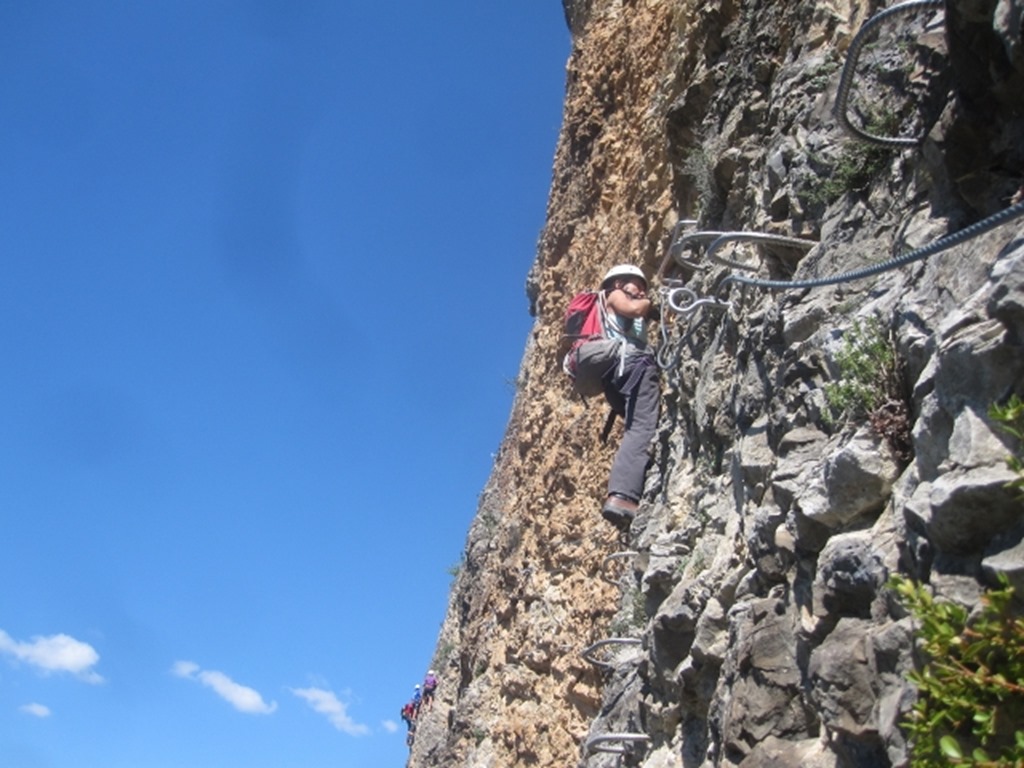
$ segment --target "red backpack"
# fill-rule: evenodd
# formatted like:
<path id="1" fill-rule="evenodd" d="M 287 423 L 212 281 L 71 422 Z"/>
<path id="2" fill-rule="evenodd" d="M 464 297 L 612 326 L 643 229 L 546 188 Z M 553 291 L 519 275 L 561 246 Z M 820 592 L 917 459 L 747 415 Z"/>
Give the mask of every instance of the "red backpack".
<path id="1" fill-rule="evenodd" d="M 601 300 L 599 291 L 583 291 L 576 294 L 570 301 L 564 314 L 562 339 L 558 349 L 558 355 L 563 370 L 570 378 L 575 386 L 577 367 L 577 351 L 582 344 L 589 340 L 603 337 L 603 330 L 601 314 Z"/>
<path id="2" fill-rule="evenodd" d="M 564 329 L 564 340 L 571 343 L 563 359 L 563 369 L 572 381 L 573 389 L 584 398 L 601 394 L 604 390 L 606 377 L 623 354 L 623 342 L 619 339 L 608 339 L 605 334 L 603 300 L 600 292 L 586 291 L 575 295 L 570 302 L 565 314 Z"/>
<path id="3" fill-rule="evenodd" d="M 603 336 L 603 331 L 599 301 L 600 293 L 595 291 L 585 291 L 576 294 L 570 302 L 565 312 L 564 325 L 564 332 L 566 337 L 572 340 L 572 348 L 578 347 L 582 342 L 592 338 Z"/>

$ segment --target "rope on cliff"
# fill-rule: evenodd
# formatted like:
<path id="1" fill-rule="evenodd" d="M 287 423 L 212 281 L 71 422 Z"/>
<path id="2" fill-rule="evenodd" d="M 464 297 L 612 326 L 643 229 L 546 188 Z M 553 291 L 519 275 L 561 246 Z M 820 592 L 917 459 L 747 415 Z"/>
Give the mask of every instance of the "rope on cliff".
<path id="1" fill-rule="evenodd" d="M 585 750 L 587 754 L 598 752 L 613 754 L 627 754 L 630 750 L 626 745 L 622 744 L 611 746 L 604 746 L 614 742 L 649 743 L 651 739 L 648 735 L 637 733 L 608 733 L 590 737 L 585 744 Z"/>
<path id="2" fill-rule="evenodd" d="M 725 277 L 720 285 L 719 294 L 724 287 L 732 283 L 770 289 L 789 290 L 827 286 L 866 278 L 910 264 L 961 244 L 969 240 L 986 233 L 1024 214 L 1024 200 L 982 220 L 924 246 L 871 266 L 819 278 L 787 281 L 763 279 L 735 274 Z"/>
<path id="3" fill-rule="evenodd" d="M 855 73 L 856 64 L 861 50 L 865 44 L 867 35 L 873 28 L 893 15 L 915 10 L 931 8 L 935 9 L 944 8 L 946 0 L 907 0 L 878 13 L 863 24 L 851 42 L 839 84 L 834 112 L 842 128 L 855 137 L 866 142 L 887 147 L 907 147 L 918 146 L 923 139 L 911 137 L 885 137 L 872 134 L 852 124 L 847 113 L 847 101 Z"/>
<path id="4" fill-rule="evenodd" d="M 598 641 L 589 646 L 581 651 L 582 658 L 591 663 L 597 666 L 608 669 L 614 669 L 615 665 L 608 661 L 601 659 L 594 655 L 596 651 L 603 647 L 611 645 L 619 645 L 638 646 L 642 644 L 642 640 L 638 638 L 613 637 Z"/>

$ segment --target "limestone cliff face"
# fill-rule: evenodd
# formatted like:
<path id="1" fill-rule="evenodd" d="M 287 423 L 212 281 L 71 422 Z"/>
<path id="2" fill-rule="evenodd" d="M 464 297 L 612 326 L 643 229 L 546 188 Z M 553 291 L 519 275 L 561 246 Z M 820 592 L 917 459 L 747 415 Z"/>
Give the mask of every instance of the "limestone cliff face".
<path id="1" fill-rule="evenodd" d="M 918 147 L 868 151 L 843 132 L 832 112 L 853 34 L 881 8 L 874 2 L 770 2 L 766 0 L 564 0 L 574 45 L 567 69 L 565 108 L 545 226 L 527 289 L 536 324 L 524 357 L 509 427 L 469 535 L 433 662 L 442 680 L 436 706 L 421 718 L 410 766 L 878 766 L 906 764 L 906 746 L 897 723 L 914 699 L 904 677 L 912 665 L 912 623 L 883 585 L 896 571 L 929 581 L 940 595 L 970 604 L 997 572 L 1024 586 L 1024 515 L 1005 485 L 1011 443 L 989 423 L 987 407 L 1024 390 L 1024 217 L 991 229 L 955 248 L 867 279 L 792 292 L 722 284 L 732 273 L 785 280 L 839 274 L 915 249 L 1009 206 L 1024 180 L 1024 63 L 1020 0 L 958 0 L 922 6 L 886 24 L 864 49 L 848 100 L 850 120 L 877 133 L 925 138 Z M 597 440 L 606 408 L 571 396 L 557 361 L 563 308 L 574 291 L 595 285 L 606 268 L 622 260 L 642 264 L 657 286 L 686 285 L 674 298 L 719 297 L 726 305 L 665 316 L 665 402 L 641 513 L 624 539 L 597 513 L 617 435 L 604 447 Z M 873 417 L 833 418 L 825 387 L 841 379 L 837 359 L 856 329 L 872 325 L 889 337 L 900 365 Z M 809 247 L 741 246 L 715 262 L 705 258 L 698 240 L 679 248 L 679 236 L 698 230 L 766 232 L 803 238 Z M 583 657 L 582 650 L 609 637 L 618 641 Z"/>

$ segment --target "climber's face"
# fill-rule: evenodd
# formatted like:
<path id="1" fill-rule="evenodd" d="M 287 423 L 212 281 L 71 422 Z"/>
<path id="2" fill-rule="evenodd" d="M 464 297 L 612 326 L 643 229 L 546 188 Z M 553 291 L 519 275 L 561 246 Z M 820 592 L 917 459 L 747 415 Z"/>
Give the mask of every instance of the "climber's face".
<path id="1" fill-rule="evenodd" d="M 616 287 L 621 289 L 633 298 L 643 298 L 646 294 L 646 283 L 641 279 L 637 277 L 629 277 L 616 281 Z"/>

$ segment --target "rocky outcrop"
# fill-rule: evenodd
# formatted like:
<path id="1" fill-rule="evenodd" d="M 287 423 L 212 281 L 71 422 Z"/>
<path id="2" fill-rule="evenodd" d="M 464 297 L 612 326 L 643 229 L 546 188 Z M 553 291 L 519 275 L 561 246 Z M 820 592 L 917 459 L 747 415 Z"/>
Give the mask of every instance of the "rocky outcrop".
<path id="1" fill-rule="evenodd" d="M 1008 206 L 1024 180 L 1024 60 L 1020 2 L 949 0 L 945 10 L 926 6 L 884 27 L 864 49 L 849 101 L 851 119 L 892 135 L 923 137 L 921 146 L 889 151 L 862 146 L 844 134 L 832 113 L 846 50 L 876 4 L 854 0 L 826 2 L 565 0 L 574 42 L 547 219 L 526 291 L 537 322 L 526 350 L 508 430 L 474 520 L 433 661 L 443 677 L 436 707 L 421 720 L 410 766 L 905 766 L 908 748 L 898 724 L 914 700 L 905 674 L 913 667 L 913 623 L 885 584 L 893 573 L 926 580 L 941 597 L 971 605 L 999 573 L 1024 587 L 1024 507 L 1006 486 L 1012 441 L 991 423 L 988 407 L 1024 391 L 1024 218 L 993 228 L 955 248 L 867 279 L 785 292 L 722 284 L 733 273 L 799 280 L 843 273 L 919 247 Z M 596 441 L 605 410 L 572 398 L 559 370 L 560 314 L 573 291 L 593 285 L 608 266 L 627 259 L 701 297 L 719 297 L 728 304 L 665 317 L 664 409 L 640 515 L 623 540 L 597 513 L 613 449 Z M 889 339 L 897 365 L 873 414 L 835 417 L 828 393 L 845 375 L 839 362 L 856 329 L 872 323 Z M 685 219 L 691 229 L 770 232 L 815 242 L 813 248 L 740 245 L 722 261 L 709 261 L 694 247 L 667 261 L 674 226 Z"/>

